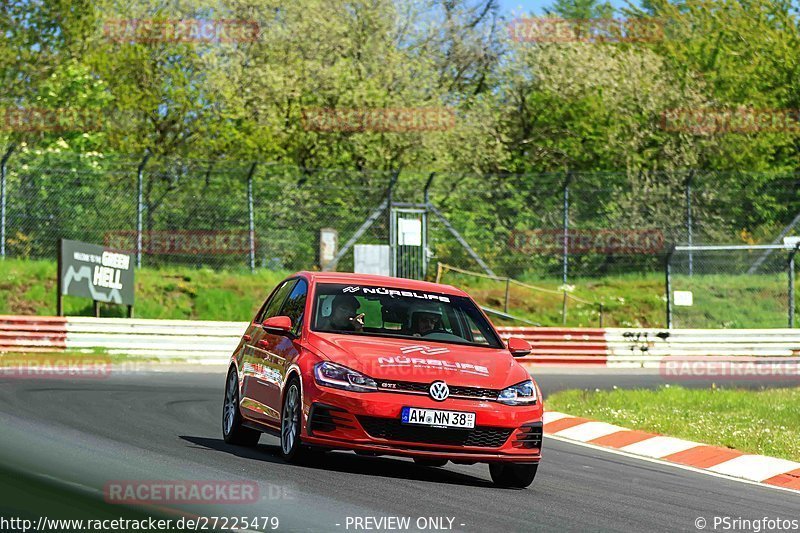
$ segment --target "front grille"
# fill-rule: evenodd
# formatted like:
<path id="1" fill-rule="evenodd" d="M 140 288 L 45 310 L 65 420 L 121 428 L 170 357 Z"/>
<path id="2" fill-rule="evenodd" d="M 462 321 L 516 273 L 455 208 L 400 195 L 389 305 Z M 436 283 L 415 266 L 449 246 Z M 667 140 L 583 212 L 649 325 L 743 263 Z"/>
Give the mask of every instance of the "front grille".
<path id="1" fill-rule="evenodd" d="M 489 399 L 493 400 L 497 398 L 500 391 L 494 389 L 475 387 L 453 386 L 448 385 L 450 393 L 450 397 L 456 397 L 474 399 Z M 400 381 L 379 380 L 379 388 L 383 390 L 399 392 L 406 392 L 423 394 L 427 394 L 431 383 L 424 383 Z"/>
<path id="2" fill-rule="evenodd" d="M 361 416 L 357 419 L 371 437 L 405 442 L 444 445 L 467 446 L 494 448 L 502 446 L 508 439 L 512 432 L 511 429 L 500 428 L 480 427 L 473 429 L 434 428 L 419 426 L 404 425 L 397 419 Z"/>
<path id="3" fill-rule="evenodd" d="M 542 442 L 542 431 L 543 427 L 541 422 L 537 422 L 524 425 L 520 429 L 520 433 L 517 434 L 513 442 L 514 446 L 525 448 L 541 448 Z"/>
<path id="4" fill-rule="evenodd" d="M 501 391 L 497 390 L 484 388 L 470 387 L 463 387 L 455 386 L 453 387 L 449 387 L 451 396 L 461 396 L 475 398 L 485 398 L 496 399 Z"/>

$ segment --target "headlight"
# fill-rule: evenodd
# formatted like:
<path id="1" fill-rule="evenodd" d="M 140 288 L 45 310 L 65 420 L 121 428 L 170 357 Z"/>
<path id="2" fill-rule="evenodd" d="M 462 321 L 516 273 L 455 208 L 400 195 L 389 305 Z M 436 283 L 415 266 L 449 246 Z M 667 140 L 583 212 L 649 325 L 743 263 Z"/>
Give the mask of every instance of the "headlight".
<path id="1" fill-rule="evenodd" d="M 505 389 L 500 392 L 496 401 L 509 405 L 525 405 L 536 404 L 538 397 L 536 388 L 531 379 Z"/>
<path id="2" fill-rule="evenodd" d="M 314 371 L 316 382 L 320 385 L 341 389 L 357 392 L 367 392 L 377 390 L 377 383 L 372 379 L 360 373 L 338 364 L 326 362 L 315 364 Z"/>

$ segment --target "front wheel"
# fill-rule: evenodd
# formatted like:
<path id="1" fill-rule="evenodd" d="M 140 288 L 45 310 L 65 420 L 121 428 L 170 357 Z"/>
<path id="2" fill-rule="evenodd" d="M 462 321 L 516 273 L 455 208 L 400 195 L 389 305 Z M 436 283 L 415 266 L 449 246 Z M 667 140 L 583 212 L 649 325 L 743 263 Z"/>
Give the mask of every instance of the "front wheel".
<path id="1" fill-rule="evenodd" d="M 496 485 L 509 488 L 525 488 L 532 484 L 538 469 L 538 463 L 491 463 L 489 467 L 491 478 Z"/>
<path id="2" fill-rule="evenodd" d="M 293 463 L 300 463 L 306 461 L 310 455 L 310 451 L 302 445 L 300 436 L 301 432 L 302 400 L 300 392 L 299 380 L 293 377 L 288 383 L 284 397 L 281 415 L 281 430 L 280 434 L 281 448 L 281 453 L 284 459 Z"/>
<path id="3" fill-rule="evenodd" d="M 222 425 L 224 441 L 229 444 L 241 445 L 251 447 L 257 446 L 260 436 L 260 432 L 243 426 L 243 420 L 239 408 L 239 394 L 237 373 L 235 368 L 231 368 L 226 381 L 225 394 Z"/>

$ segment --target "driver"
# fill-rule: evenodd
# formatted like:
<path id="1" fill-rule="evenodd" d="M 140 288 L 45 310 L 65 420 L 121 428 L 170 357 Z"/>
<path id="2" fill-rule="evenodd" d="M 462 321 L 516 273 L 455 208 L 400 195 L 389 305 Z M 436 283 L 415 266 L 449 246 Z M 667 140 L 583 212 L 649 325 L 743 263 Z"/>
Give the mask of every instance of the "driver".
<path id="1" fill-rule="evenodd" d="M 432 310 L 425 310 L 413 313 L 412 320 L 411 331 L 414 336 L 420 337 L 432 331 L 442 329 L 441 322 L 442 316 L 440 312 Z"/>
<path id="2" fill-rule="evenodd" d="M 362 332 L 364 323 L 364 313 L 357 314 L 360 304 L 354 296 L 346 294 L 341 294 L 334 297 L 332 304 L 332 308 L 331 315 L 323 325 L 322 329 L 341 331 L 349 331 Z"/>

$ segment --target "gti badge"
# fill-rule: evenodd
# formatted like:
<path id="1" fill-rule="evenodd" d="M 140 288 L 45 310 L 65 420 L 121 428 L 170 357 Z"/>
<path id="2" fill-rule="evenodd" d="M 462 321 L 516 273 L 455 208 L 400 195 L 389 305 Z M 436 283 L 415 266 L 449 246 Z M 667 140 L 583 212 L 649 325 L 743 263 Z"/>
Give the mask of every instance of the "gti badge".
<path id="1" fill-rule="evenodd" d="M 437 381 L 432 383 L 429 389 L 429 394 L 431 398 L 437 401 L 442 401 L 446 400 L 449 396 L 449 389 L 447 385 L 444 381 Z"/>

